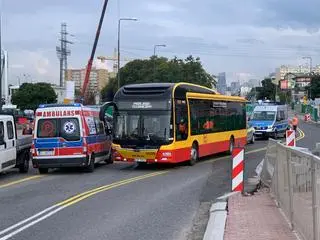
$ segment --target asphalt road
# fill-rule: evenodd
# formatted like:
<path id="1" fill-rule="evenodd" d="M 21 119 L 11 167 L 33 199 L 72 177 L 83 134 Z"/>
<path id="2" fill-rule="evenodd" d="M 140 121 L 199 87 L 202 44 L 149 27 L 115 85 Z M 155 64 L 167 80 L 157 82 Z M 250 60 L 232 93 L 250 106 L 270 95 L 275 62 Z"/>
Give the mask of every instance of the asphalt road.
<path id="1" fill-rule="evenodd" d="M 177 239 L 202 239 L 206 224 L 208 211 L 211 202 L 220 196 L 230 191 L 230 156 L 220 155 L 204 159 L 193 167 L 183 166 L 168 167 L 150 166 L 139 168 L 129 163 L 116 163 L 112 165 L 102 165 L 97 168 L 94 173 L 84 173 L 77 170 L 57 171 L 41 176 L 33 169 L 26 175 L 21 175 L 14 171 L 0 175 L 0 240 L 11 239 L 35 240 L 52 239 L 107 239 L 114 240 L 121 239 L 139 240 L 146 239 L 150 240 Z M 254 144 L 247 146 L 245 159 L 246 165 L 245 177 L 253 177 L 256 166 L 263 158 L 267 141 L 258 141 Z"/>

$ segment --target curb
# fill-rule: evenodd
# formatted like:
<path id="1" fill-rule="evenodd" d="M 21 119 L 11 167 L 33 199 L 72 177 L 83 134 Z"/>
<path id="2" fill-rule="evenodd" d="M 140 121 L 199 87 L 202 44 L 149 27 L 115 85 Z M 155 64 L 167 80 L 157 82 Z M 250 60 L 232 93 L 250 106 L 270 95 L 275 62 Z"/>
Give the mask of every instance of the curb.
<path id="1" fill-rule="evenodd" d="M 228 212 L 228 201 L 229 197 L 237 194 L 241 194 L 241 192 L 231 192 L 217 198 L 218 202 L 212 204 L 210 210 L 210 214 L 209 219 L 203 239 L 204 240 L 224 240 L 224 235 L 226 224 Z M 262 166 L 265 160 L 263 160 L 257 165 L 256 170 L 257 176 L 248 179 L 248 185 L 251 187 L 247 187 L 247 191 L 245 191 L 244 196 L 248 196 L 251 195 L 260 188 L 261 180 L 260 176 L 262 171 Z"/>
<path id="2" fill-rule="evenodd" d="M 227 203 L 228 202 L 225 201 L 221 202 L 217 202 L 213 204 L 212 205 L 210 209 L 210 215 L 209 219 L 203 240 L 223 240 L 224 238 L 224 234 L 227 217 Z"/>

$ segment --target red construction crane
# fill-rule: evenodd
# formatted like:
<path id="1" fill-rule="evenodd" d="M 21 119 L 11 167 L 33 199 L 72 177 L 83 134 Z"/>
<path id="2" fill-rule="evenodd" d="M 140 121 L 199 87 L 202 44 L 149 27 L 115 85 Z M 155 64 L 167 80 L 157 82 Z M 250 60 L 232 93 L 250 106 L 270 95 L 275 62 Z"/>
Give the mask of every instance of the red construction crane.
<path id="1" fill-rule="evenodd" d="M 97 29 L 95 38 L 91 54 L 87 65 L 85 78 L 82 89 L 81 90 L 81 102 L 84 102 L 86 99 L 86 92 L 89 81 L 90 74 L 92 67 L 93 61 L 99 38 L 101 29 L 103 22 L 105 14 L 106 8 L 107 8 L 108 0 L 105 0 L 104 3 L 101 15 L 99 22 L 98 28 Z"/>

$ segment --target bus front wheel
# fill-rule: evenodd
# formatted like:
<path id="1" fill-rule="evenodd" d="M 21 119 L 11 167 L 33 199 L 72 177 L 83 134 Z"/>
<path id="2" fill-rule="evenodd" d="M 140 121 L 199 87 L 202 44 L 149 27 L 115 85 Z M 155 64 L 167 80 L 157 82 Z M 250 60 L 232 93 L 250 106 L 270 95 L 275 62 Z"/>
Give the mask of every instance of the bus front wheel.
<path id="1" fill-rule="evenodd" d="M 192 166 L 198 161 L 199 155 L 198 151 L 198 147 L 196 143 L 193 143 L 191 150 L 190 156 L 189 165 Z"/>

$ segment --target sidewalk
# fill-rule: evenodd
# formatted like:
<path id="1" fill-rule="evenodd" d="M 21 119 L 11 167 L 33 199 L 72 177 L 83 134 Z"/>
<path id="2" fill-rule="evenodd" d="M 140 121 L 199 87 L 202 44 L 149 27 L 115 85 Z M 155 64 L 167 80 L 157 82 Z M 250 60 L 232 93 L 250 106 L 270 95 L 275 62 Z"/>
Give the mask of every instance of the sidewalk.
<path id="1" fill-rule="evenodd" d="M 280 212 L 270 195 L 267 189 L 264 189 L 254 195 L 250 196 L 242 196 L 240 193 L 229 198 L 228 205 L 228 214 L 225 232 L 224 236 L 224 240 L 246 240 L 250 239 L 259 240 L 261 239 L 266 240 L 296 240 L 298 239 L 290 229 L 288 223 Z"/>

